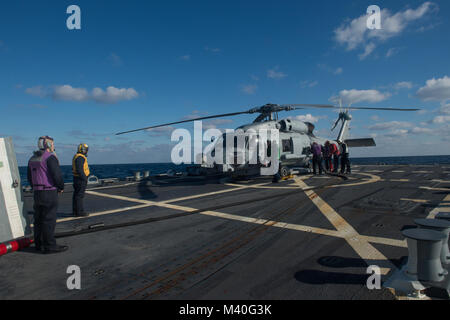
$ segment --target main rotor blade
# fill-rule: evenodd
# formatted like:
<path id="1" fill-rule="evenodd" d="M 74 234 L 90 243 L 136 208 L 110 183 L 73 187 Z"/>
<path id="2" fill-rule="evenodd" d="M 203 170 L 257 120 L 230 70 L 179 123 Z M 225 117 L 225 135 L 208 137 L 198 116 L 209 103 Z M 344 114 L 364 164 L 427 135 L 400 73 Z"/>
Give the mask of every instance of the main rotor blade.
<path id="1" fill-rule="evenodd" d="M 250 113 L 249 111 L 243 111 L 245 112 L 240 112 L 232 113 L 217 115 L 203 117 L 192 119 L 185 120 L 174 122 L 159 125 L 153 126 L 137 129 L 127 131 L 118 133 L 116 133 L 116 135 L 120 135 L 135 132 L 140 131 L 157 128 L 167 126 L 184 123 L 202 120 L 217 118 L 222 117 L 226 117 Z"/>
<path id="2" fill-rule="evenodd" d="M 343 107 L 341 108 L 336 106 L 330 105 L 298 105 L 294 104 L 290 106 L 301 106 L 314 108 L 335 109 L 339 109 L 360 110 L 373 110 L 394 111 L 418 111 L 422 109 L 401 108 L 389 108 L 369 107 Z"/>
<path id="3" fill-rule="evenodd" d="M 283 104 L 285 105 L 281 105 L 281 107 L 295 107 L 293 108 L 296 109 L 305 109 L 303 108 L 295 108 L 296 107 L 304 107 L 321 108 L 332 108 L 336 107 L 331 105 L 315 104 Z"/>
<path id="4" fill-rule="evenodd" d="M 385 108 L 367 107 L 350 107 L 348 108 L 344 108 L 342 109 L 359 110 L 375 110 L 392 111 L 418 111 L 422 109 L 414 108 Z"/>

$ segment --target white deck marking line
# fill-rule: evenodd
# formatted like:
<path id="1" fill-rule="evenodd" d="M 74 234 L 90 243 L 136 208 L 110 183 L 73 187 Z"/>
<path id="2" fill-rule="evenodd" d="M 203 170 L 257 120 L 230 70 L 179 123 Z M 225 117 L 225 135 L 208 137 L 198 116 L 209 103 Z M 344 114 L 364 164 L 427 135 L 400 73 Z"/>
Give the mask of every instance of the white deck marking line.
<path id="1" fill-rule="evenodd" d="M 252 188 L 253 187 L 239 185 L 239 186 L 235 188 L 222 190 L 218 191 L 200 194 L 183 197 L 178 198 L 164 201 L 161 202 L 165 203 L 171 203 L 181 201 L 194 199 L 214 195 L 226 193 L 234 191 L 238 191 L 244 189 Z M 264 183 L 256 184 L 253 186 L 262 186 L 268 184 L 270 184 L 270 181 L 269 183 Z M 227 185 L 229 184 L 225 184 L 223 185 Z"/>
<path id="2" fill-rule="evenodd" d="M 62 218 L 57 220 L 57 223 L 59 223 L 76 220 L 87 219 L 87 218 L 100 216 L 123 212 L 126 211 L 134 210 L 149 207 L 153 205 L 147 204 L 143 204 L 141 205 L 133 206 L 122 208 L 104 211 L 92 213 L 87 217 L 72 217 Z"/>
<path id="3" fill-rule="evenodd" d="M 428 173 L 432 173 L 432 171 L 412 171 L 412 173 L 421 174 Z"/>
<path id="4" fill-rule="evenodd" d="M 382 275 L 386 275 L 392 268 L 396 268 L 389 261 L 386 256 L 385 256 L 369 243 L 366 238 L 363 237 L 343 218 L 319 196 L 312 190 L 305 191 L 305 193 L 329 221 L 330 221 L 340 234 L 344 235 L 345 240 L 347 240 L 348 244 L 354 249 L 356 253 L 370 265 L 372 264 L 371 260 L 386 260 L 387 264 L 391 268 L 381 268 Z M 303 181 L 299 180 L 295 182 L 302 188 L 307 188 L 308 186 Z"/>
<path id="5" fill-rule="evenodd" d="M 445 183 L 450 183 L 450 180 L 442 180 L 438 179 L 435 179 L 431 180 L 432 182 Z"/>
<path id="6" fill-rule="evenodd" d="M 119 188 L 132 185 L 138 184 L 141 182 L 134 182 L 130 183 L 124 184 L 113 186 L 108 186 L 100 187 L 90 188 L 86 190 L 95 190 L 110 189 Z"/>
<path id="7" fill-rule="evenodd" d="M 450 212 L 450 207 L 440 207 L 445 203 L 446 203 L 450 201 L 450 194 L 448 194 L 443 200 L 440 205 L 435 208 L 431 211 L 427 217 L 429 219 L 434 219 L 437 214 L 441 212 Z"/>
<path id="8" fill-rule="evenodd" d="M 361 235 L 359 237 L 371 243 L 381 244 L 386 245 L 397 247 L 407 248 L 407 244 L 406 239 L 404 240 L 391 239 L 389 238 L 377 237 Z"/>
<path id="9" fill-rule="evenodd" d="M 394 170 L 396 171 L 392 171 L 392 173 L 403 173 L 406 171 L 400 170 Z"/>
<path id="10" fill-rule="evenodd" d="M 419 186 L 420 189 L 423 189 L 433 191 L 446 191 L 450 192 L 450 188 L 436 188 L 424 186 Z"/>
<path id="11" fill-rule="evenodd" d="M 60 223 L 70 221 L 86 219 L 93 217 L 111 214 L 120 212 L 124 211 L 128 211 L 154 206 L 154 203 L 147 203 L 146 201 L 141 205 L 121 208 L 110 210 L 92 213 L 90 213 L 88 217 L 70 217 L 58 219 L 56 223 Z M 238 187 L 240 188 L 229 189 L 213 192 L 184 197 L 163 201 L 160 203 L 168 203 L 186 200 L 203 197 L 216 194 L 228 192 L 242 190 L 248 187 Z M 85 192 L 89 194 L 98 196 L 99 194 L 95 192 L 90 189 Z M 118 199 L 128 201 L 130 201 L 126 199 L 133 199 L 132 201 L 137 202 L 135 201 L 139 199 L 132 198 L 128 198 L 124 199 Z"/>

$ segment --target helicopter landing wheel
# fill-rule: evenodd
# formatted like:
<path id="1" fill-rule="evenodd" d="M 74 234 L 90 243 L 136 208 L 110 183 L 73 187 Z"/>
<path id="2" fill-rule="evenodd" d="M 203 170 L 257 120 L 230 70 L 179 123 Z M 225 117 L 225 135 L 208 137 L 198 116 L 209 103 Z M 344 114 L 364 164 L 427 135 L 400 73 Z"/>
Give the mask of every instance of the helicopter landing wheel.
<path id="1" fill-rule="evenodd" d="M 287 167 L 283 166 L 281 167 L 279 172 L 281 177 L 283 178 L 288 176 L 290 175 L 290 171 Z"/>

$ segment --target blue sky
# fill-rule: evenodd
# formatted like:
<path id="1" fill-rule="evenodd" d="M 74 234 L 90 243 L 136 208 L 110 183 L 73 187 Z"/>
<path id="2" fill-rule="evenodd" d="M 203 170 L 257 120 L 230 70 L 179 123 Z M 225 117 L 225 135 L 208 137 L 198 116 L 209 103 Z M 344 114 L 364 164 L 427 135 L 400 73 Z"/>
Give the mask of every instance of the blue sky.
<path id="1" fill-rule="evenodd" d="M 423 111 L 410 113 L 353 111 L 352 137 L 375 137 L 378 147 L 352 150 L 352 156 L 389 156 L 450 154 L 450 19 L 450 1 L 221 1 L 54 1 L 1 1 L 0 9 L 0 136 L 13 136 L 19 164 L 25 164 L 41 135 L 52 135 L 56 141 L 57 152 L 63 165 L 70 163 L 77 144 L 83 142 L 90 144 L 90 163 L 169 162 L 172 143 L 170 139 L 171 129 L 143 132 L 117 137 L 116 132 L 184 119 L 188 117 L 240 111 L 269 103 L 328 103 L 338 96 L 358 106 L 389 107 L 421 107 Z M 329 131 L 337 115 L 332 111 L 304 110 L 281 115 L 307 119 L 316 123 L 316 134 L 334 138 L 338 133 Z M 381 30 L 368 30 L 365 26 L 367 7 L 373 3 L 381 8 Z M 206 122 L 207 127 L 234 128 L 252 121 L 253 115 Z M 81 7 L 81 30 L 67 30 L 67 7 L 73 3 Z"/>

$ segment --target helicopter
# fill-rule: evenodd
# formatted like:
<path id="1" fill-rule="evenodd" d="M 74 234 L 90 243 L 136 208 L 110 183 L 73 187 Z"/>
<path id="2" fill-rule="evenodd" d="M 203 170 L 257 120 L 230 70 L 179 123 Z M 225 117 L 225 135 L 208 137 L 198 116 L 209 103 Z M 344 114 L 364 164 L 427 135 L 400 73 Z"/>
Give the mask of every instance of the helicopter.
<path id="1" fill-rule="evenodd" d="M 362 147 L 372 147 L 377 146 L 373 138 L 349 139 L 349 127 L 352 117 L 349 110 L 374 110 L 407 112 L 408 111 L 417 111 L 421 109 L 392 108 L 358 107 L 351 106 L 343 107 L 341 101 L 339 106 L 320 104 L 284 104 L 280 105 L 270 103 L 245 111 L 214 115 L 179 121 L 116 133 L 116 135 L 120 135 L 184 123 L 247 114 L 259 114 L 253 122 L 236 128 L 244 133 L 265 130 L 276 130 L 278 134 L 278 143 L 277 174 L 282 177 L 286 177 L 295 169 L 310 169 L 312 156 L 311 145 L 315 142 L 322 146 L 327 142 L 334 144 L 340 149 L 341 143 L 346 143 L 349 148 Z M 307 109 L 309 108 L 330 109 L 339 110 L 339 115 L 333 126 L 332 131 L 341 123 L 340 129 L 336 140 L 319 137 L 314 134 L 315 126 L 311 123 L 289 118 L 279 119 L 279 113 Z M 258 175 L 260 168 L 269 165 L 261 162 L 251 163 L 246 156 L 244 163 L 228 163 L 224 161 L 206 164 L 204 160 L 200 166 L 188 167 L 188 173 L 195 175 L 202 175 L 210 173 L 230 173 L 234 176 L 251 176 Z M 213 145 L 226 147 L 226 134 L 211 140 Z M 250 143 L 248 137 L 245 142 L 245 150 L 234 149 L 234 159 L 236 159 L 239 152 L 248 152 Z M 271 140 L 266 140 L 261 147 L 267 149 L 267 154 L 270 154 Z"/>

